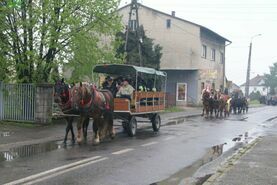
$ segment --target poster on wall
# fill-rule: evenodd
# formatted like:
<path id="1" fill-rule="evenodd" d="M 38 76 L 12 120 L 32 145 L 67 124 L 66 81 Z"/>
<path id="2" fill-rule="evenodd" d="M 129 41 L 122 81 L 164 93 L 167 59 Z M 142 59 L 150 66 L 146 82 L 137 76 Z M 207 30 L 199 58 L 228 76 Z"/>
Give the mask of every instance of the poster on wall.
<path id="1" fill-rule="evenodd" d="M 187 91 L 187 84 L 185 83 L 177 83 L 177 88 L 176 93 L 177 91 L 177 98 L 176 96 L 177 101 L 186 101 Z"/>

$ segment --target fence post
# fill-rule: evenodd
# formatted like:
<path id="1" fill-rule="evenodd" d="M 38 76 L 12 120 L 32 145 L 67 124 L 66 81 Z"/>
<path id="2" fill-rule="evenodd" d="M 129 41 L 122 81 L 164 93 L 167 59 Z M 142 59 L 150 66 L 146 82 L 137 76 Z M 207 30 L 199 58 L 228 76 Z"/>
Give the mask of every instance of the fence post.
<path id="1" fill-rule="evenodd" d="M 35 122 L 44 124 L 51 123 L 52 119 L 52 112 L 53 94 L 53 85 L 49 84 L 38 84 L 36 85 L 35 102 Z"/>
<path id="2" fill-rule="evenodd" d="M 3 120 L 3 103 L 4 105 L 3 98 L 3 93 L 2 89 L 3 91 L 2 87 L 2 83 L 0 80 L 0 121 Z"/>

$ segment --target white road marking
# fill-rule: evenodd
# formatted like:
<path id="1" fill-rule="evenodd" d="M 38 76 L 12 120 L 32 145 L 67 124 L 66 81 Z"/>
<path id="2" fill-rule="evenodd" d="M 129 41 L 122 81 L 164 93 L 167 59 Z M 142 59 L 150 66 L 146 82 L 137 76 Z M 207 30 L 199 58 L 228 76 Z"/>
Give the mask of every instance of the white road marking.
<path id="1" fill-rule="evenodd" d="M 129 152 L 129 151 L 133 151 L 135 149 L 131 148 L 126 148 L 128 149 L 119 150 L 121 151 L 114 152 L 111 154 L 117 155 Z"/>
<path id="2" fill-rule="evenodd" d="M 151 143 L 147 143 L 142 145 L 140 145 L 144 147 L 147 146 L 153 145 L 159 143 L 157 142 L 149 142 Z"/>
<path id="3" fill-rule="evenodd" d="M 45 177 L 43 177 L 39 179 L 26 183 L 25 185 L 30 185 L 35 184 L 39 182 L 44 181 L 48 179 L 50 179 L 63 174 L 71 171 L 74 170 L 90 165 L 98 162 L 103 161 L 109 159 L 106 157 L 93 161 L 91 161 L 87 163 L 80 165 L 67 169 L 63 171 L 58 172 Z"/>
<path id="4" fill-rule="evenodd" d="M 98 162 L 97 159 L 101 158 L 101 157 L 102 156 L 96 156 L 82 160 L 69 164 L 65 165 L 49 170 L 36 174 L 30 176 L 14 181 L 13 181 L 9 183 L 4 184 L 7 185 L 11 185 L 22 184 L 29 181 L 40 178 L 44 176 L 46 176 L 60 171 L 67 170 L 68 170 L 74 167 L 75 168 L 76 166 L 76 168 L 85 163 L 94 162 L 94 161 Z M 105 159 L 106 158 L 102 158 L 103 159 Z"/>
<path id="5" fill-rule="evenodd" d="M 163 140 L 166 141 L 176 138 L 174 137 L 168 137 Z"/>

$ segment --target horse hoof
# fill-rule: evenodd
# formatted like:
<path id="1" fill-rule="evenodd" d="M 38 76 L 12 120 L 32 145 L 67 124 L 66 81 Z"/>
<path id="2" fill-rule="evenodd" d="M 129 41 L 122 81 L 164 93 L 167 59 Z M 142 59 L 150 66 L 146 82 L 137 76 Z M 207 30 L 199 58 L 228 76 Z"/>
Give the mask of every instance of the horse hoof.
<path id="1" fill-rule="evenodd" d="M 63 144 L 66 145 L 67 141 L 65 140 L 64 139 Z"/>
<path id="2" fill-rule="evenodd" d="M 77 137 L 77 140 L 78 144 L 81 144 L 82 140 L 81 138 Z"/>
<path id="3" fill-rule="evenodd" d="M 75 139 L 72 139 L 72 144 L 76 143 L 75 142 Z"/>
<path id="4" fill-rule="evenodd" d="M 112 139 L 116 138 L 115 137 L 115 134 L 111 134 L 110 137 Z"/>
<path id="5" fill-rule="evenodd" d="M 94 142 L 94 144 L 99 144 L 100 142 L 100 140 L 99 139 L 95 139 Z"/>

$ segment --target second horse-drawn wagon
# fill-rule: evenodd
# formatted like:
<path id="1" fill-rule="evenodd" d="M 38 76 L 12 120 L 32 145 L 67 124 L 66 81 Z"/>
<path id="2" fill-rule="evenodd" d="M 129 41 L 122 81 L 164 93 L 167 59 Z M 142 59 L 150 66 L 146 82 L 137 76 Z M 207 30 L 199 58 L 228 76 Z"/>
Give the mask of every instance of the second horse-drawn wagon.
<path id="1" fill-rule="evenodd" d="M 100 77 L 99 84 L 101 86 L 103 81 L 103 77 L 108 77 L 114 81 L 112 82 L 113 90 L 111 91 L 117 91 L 120 84 L 124 80 L 128 80 L 128 83 L 132 86 L 134 90 L 129 98 L 125 97 L 117 97 L 116 92 L 113 92 L 115 97 L 114 100 L 114 115 L 116 119 L 121 119 L 123 128 L 127 131 L 129 136 L 133 136 L 136 134 L 137 126 L 137 117 L 141 117 L 146 118 L 152 123 L 152 127 L 155 132 L 159 131 L 161 124 L 161 119 L 159 113 L 164 111 L 165 107 L 166 85 L 167 74 L 164 72 L 156 70 L 151 68 L 141 67 L 131 65 L 109 64 L 95 66 L 93 72 L 98 73 Z"/>

